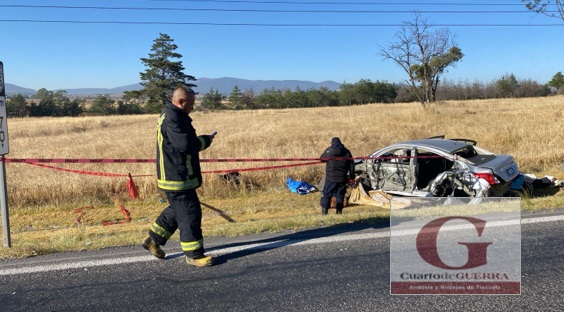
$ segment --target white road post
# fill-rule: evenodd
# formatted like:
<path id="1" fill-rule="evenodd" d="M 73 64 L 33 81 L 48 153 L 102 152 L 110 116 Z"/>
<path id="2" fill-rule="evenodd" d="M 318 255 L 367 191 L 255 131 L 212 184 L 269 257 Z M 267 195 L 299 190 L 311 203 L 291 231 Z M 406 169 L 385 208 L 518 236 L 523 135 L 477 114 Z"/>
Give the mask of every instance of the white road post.
<path id="1" fill-rule="evenodd" d="M 6 179 L 5 168 L 5 155 L 9 153 L 8 142 L 7 119 L 4 76 L 3 64 L 0 60 L 0 153 L 1 157 L 0 174 L 0 206 L 2 218 L 3 240 L 4 246 L 9 248 L 11 247 L 9 219 L 8 208 Z"/>

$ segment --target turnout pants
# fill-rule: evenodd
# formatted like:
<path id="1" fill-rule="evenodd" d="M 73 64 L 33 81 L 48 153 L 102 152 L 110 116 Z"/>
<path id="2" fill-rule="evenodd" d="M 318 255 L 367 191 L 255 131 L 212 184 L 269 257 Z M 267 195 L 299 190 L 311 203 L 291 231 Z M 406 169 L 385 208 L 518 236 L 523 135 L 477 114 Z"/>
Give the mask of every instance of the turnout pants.
<path id="1" fill-rule="evenodd" d="M 169 204 L 161 213 L 152 225 L 149 231 L 149 236 L 160 245 L 165 245 L 167 241 L 174 233 L 178 228 L 180 232 L 180 241 L 181 247 L 185 255 L 189 258 L 195 258 L 204 254 L 203 237 L 201 227 L 202 212 L 200 203 L 195 189 L 179 192 L 166 192 Z"/>

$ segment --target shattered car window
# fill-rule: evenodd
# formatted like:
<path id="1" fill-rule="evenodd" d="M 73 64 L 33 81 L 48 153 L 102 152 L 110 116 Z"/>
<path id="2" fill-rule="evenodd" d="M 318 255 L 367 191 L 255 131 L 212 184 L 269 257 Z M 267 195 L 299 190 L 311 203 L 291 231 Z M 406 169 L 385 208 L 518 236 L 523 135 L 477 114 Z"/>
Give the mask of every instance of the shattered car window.
<path id="1" fill-rule="evenodd" d="M 497 157 L 495 156 L 497 155 L 490 153 L 480 153 L 474 148 L 475 147 L 470 145 L 465 147 L 454 152 L 454 154 L 463 158 L 469 161 L 473 164 L 476 165 L 480 165 L 488 162 Z"/>
<path id="2" fill-rule="evenodd" d="M 448 170 L 450 170 L 454 163 L 450 160 L 446 158 L 440 156 L 435 153 L 430 152 L 423 149 L 418 149 L 418 176 L 417 187 L 420 189 L 427 189 L 432 181 L 440 174 Z"/>
<path id="3" fill-rule="evenodd" d="M 454 154 L 466 159 L 469 160 L 473 157 L 477 156 L 478 154 L 474 148 L 472 148 L 474 147 L 469 145 L 465 147 L 454 152 Z"/>

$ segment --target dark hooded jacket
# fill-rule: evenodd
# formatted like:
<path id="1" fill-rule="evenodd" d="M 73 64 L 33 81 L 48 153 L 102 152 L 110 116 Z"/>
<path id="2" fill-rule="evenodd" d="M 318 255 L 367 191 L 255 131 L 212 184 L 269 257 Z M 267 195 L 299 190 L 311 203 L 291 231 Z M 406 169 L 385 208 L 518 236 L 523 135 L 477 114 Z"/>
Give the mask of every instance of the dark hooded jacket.
<path id="1" fill-rule="evenodd" d="M 331 142 L 331 146 L 324 151 L 320 158 L 344 158 L 347 160 L 326 160 L 326 175 L 325 180 L 331 182 L 335 182 L 340 183 L 347 182 L 348 178 L 354 179 L 354 163 L 351 152 L 342 144 L 339 138 L 333 137 Z"/>

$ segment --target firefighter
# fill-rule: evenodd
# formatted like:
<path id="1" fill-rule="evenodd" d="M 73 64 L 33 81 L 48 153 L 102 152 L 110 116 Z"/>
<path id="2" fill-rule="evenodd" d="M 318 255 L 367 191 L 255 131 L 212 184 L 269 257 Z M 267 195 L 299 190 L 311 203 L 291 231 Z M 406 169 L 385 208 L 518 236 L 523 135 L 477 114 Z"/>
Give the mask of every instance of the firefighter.
<path id="1" fill-rule="evenodd" d="M 174 89 L 171 102 L 167 102 L 158 119 L 157 130 L 156 164 L 158 184 L 158 188 L 165 192 L 169 205 L 160 214 L 154 222 L 148 232 L 149 236 L 143 241 L 142 246 L 154 256 L 160 259 L 165 258 L 165 253 L 161 248 L 178 228 L 180 232 L 180 244 L 188 264 L 200 267 L 205 267 L 214 264 L 211 256 L 205 254 L 201 225 L 202 215 L 201 206 L 196 191 L 202 181 L 199 159 L 199 152 L 204 150 L 210 146 L 215 135 L 197 135 L 192 123 L 189 113 L 193 110 L 195 101 L 195 91 L 185 86 Z"/>

